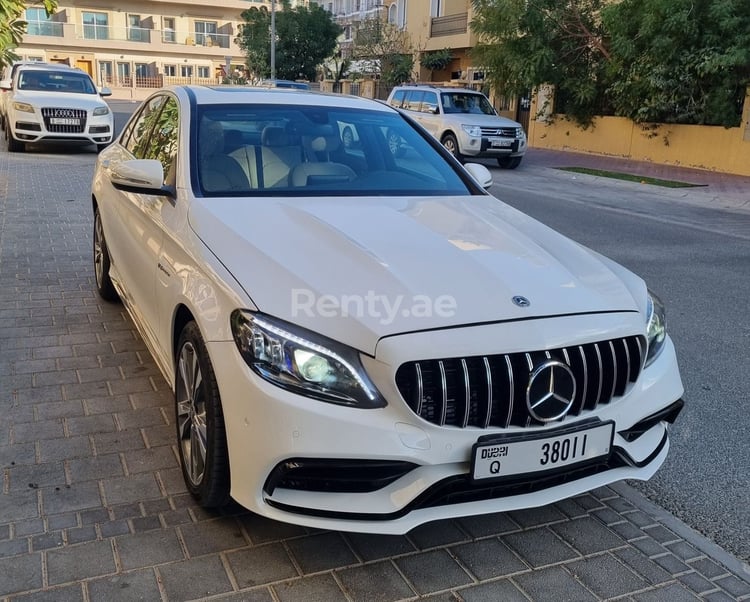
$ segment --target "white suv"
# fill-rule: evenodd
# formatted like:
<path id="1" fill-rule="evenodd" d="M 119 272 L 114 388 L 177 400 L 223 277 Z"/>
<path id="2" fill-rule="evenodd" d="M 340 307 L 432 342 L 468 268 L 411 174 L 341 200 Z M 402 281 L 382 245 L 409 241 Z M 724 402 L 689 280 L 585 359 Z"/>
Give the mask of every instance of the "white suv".
<path id="1" fill-rule="evenodd" d="M 90 76 L 82 70 L 66 66 L 39 63 L 34 65 L 22 65 L 17 68 L 11 80 L 0 81 L 0 88 L 4 90 L 3 99 L 6 143 L 9 152 L 23 152 L 27 143 L 46 142 L 56 142 L 93 144 L 99 151 L 111 142 L 114 130 L 114 121 L 112 112 L 102 97 L 112 94 L 106 87 L 99 92 Z"/>
<path id="2" fill-rule="evenodd" d="M 481 93 L 473 90 L 458 88 L 438 88 L 431 86 L 400 86 L 394 88 L 388 98 L 388 104 L 407 113 L 438 139 L 459 161 L 469 157 L 495 158 L 501 167 L 511 169 L 518 167 L 526 150 L 527 144 L 526 136 L 521 124 L 498 115 L 486 97 Z"/>

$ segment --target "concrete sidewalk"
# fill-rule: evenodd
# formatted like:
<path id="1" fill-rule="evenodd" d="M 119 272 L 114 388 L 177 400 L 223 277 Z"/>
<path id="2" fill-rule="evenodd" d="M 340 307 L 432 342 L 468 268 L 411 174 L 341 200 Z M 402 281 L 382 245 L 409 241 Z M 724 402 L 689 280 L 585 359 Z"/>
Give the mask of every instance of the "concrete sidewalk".
<path id="1" fill-rule="evenodd" d="M 706 206 L 716 206 L 750 211 L 750 177 L 746 177 L 716 172 L 656 164 L 613 157 L 564 151 L 530 148 L 527 152 L 523 166 L 529 165 L 552 168 L 581 167 L 693 184 L 695 187 L 679 188 L 658 188 L 663 195 Z"/>
<path id="2" fill-rule="evenodd" d="M 173 397 L 122 307 L 100 301 L 94 291 L 91 250 L 90 182 L 93 154 L 11 155 L 0 150 L 0 538 L 0 600 L 67 601 L 129 600 L 360 601 L 431 600 L 435 601 L 592 600 L 750 600 L 750 569 L 623 483 L 534 510 L 447 521 L 423 526 L 402 537 L 318 531 L 269 521 L 234 506 L 217 515 L 198 508 L 185 490 L 175 452 Z M 544 157 L 532 150 L 529 165 Z M 562 159 L 549 154 L 551 164 Z"/>

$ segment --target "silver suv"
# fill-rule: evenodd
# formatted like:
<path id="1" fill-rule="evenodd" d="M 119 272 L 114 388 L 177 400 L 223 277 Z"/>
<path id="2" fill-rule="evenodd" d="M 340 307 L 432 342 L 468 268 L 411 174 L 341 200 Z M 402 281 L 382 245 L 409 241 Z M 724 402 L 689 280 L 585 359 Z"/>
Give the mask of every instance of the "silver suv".
<path id="1" fill-rule="evenodd" d="M 495 158 L 501 167 L 511 169 L 518 167 L 526 150 L 527 140 L 522 126 L 516 122 L 498 115 L 486 97 L 481 93 L 473 90 L 458 88 L 438 88 L 431 86 L 398 86 L 393 89 L 387 100 L 388 104 L 407 113 L 438 139 L 460 161 L 470 157 Z"/>

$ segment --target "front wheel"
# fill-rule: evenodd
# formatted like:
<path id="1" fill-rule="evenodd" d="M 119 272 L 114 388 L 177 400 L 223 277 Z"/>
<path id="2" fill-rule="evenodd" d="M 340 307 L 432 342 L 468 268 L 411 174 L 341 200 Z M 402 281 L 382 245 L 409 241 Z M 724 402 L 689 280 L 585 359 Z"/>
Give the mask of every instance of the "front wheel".
<path id="1" fill-rule="evenodd" d="M 25 144 L 14 139 L 8 126 L 5 131 L 8 152 L 25 152 Z"/>
<path id="2" fill-rule="evenodd" d="M 508 169 L 514 169 L 518 167 L 521 163 L 522 157 L 498 157 L 497 160 L 498 164 L 501 168 Z"/>
<path id="3" fill-rule="evenodd" d="M 93 255 L 94 261 L 94 269 L 97 291 L 100 297 L 106 301 L 115 302 L 119 300 L 119 296 L 113 284 L 109 274 L 111 263 L 104 235 L 100 212 L 97 207 L 94 211 Z"/>
<path id="4" fill-rule="evenodd" d="M 459 151 L 458 143 L 456 137 L 452 134 L 446 134 L 441 141 L 443 145 L 457 160 L 462 161 L 462 156 Z"/>
<path id="5" fill-rule="evenodd" d="M 212 365 L 204 342 L 196 323 L 190 321 L 182 330 L 177 349 L 175 383 L 176 421 L 178 445 L 183 475 L 188 490 L 200 505 L 207 508 L 219 507 L 228 504 L 230 487 L 229 466 L 225 427 L 219 391 Z"/>

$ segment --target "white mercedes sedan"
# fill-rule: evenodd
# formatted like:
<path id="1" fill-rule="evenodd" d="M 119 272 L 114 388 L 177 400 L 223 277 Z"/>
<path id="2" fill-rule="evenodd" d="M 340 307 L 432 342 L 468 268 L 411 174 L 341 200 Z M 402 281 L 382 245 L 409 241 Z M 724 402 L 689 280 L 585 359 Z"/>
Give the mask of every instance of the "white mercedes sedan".
<path id="1" fill-rule="evenodd" d="M 358 98 L 270 88 L 176 87 L 155 92 L 134 114 L 117 140 L 99 155 L 92 184 L 94 269 L 98 293 L 107 301 L 122 301 L 175 394 L 176 441 L 188 490 L 205 507 L 218 507 L 233 499 L 263 517 L 319 528 L 399 534 L 428 521 L 540 506 L 623 479 L 649 479 L 664 461 L 669 449 L 668 431 L 681 409 L 683 389 L 661 302 L 636 275 L 488 195 L 491 173 L 479 164 L 460 165 L 428 132 L 385 104 Z M 392 153 L 387 139 L 395 132 L 401 137 L 400 153 Z M 354 133 L 346 146 L 340 138 L 345 127 Z"/>

